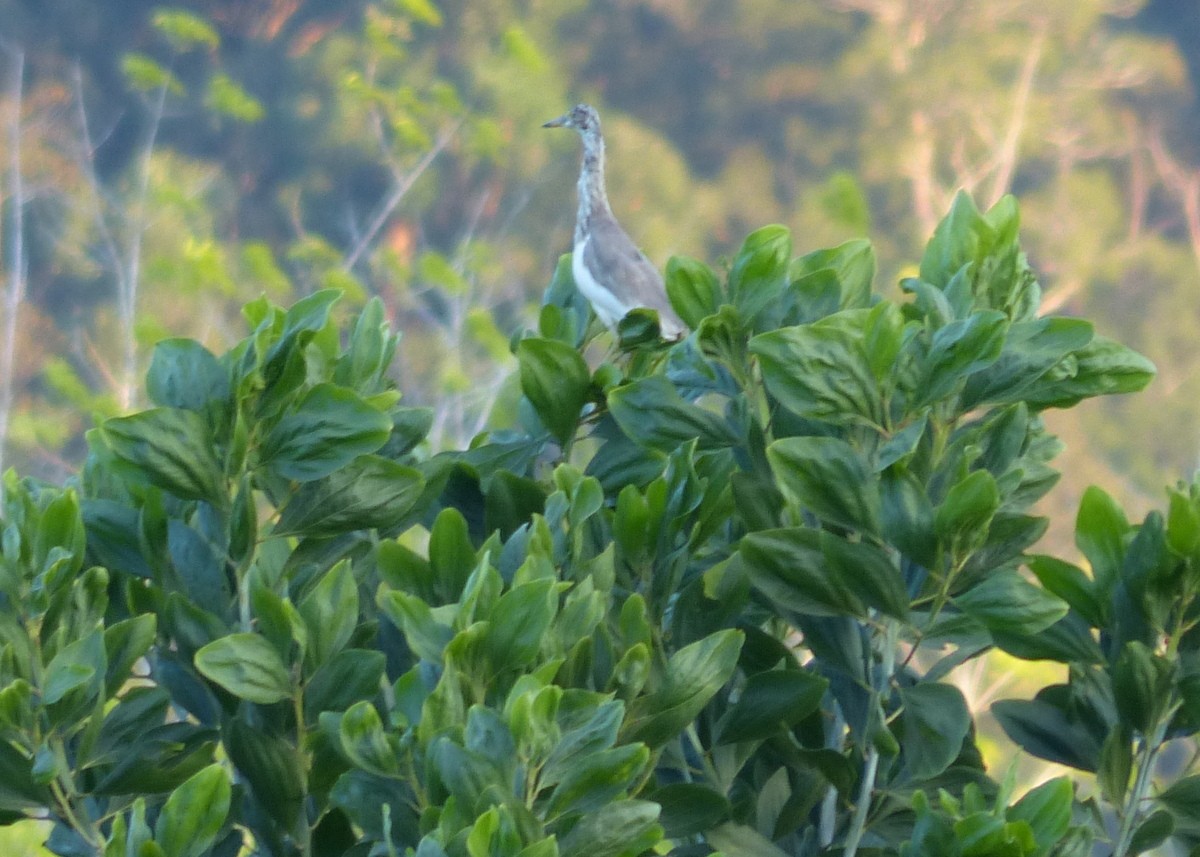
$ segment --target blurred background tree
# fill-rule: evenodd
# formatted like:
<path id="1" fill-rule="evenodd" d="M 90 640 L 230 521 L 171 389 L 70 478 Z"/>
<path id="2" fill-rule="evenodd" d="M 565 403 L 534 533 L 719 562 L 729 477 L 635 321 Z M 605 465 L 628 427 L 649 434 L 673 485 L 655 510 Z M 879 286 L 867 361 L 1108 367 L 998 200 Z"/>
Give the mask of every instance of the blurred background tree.
<path id="1" fill-rule="evenodd" d="M 179 3 L 0 0 L 4 52 L 0 146 L 5 312 L 15 336 L 0 458 L 26 472 L 59 479 L 77 467 L 90 417 L 130 408 L 151 341 L 166 335 L 196 335 L 217 348 L 231 341 L 239 305 L 263 290 L 279 301 L 338 284 L 358 301 L 379 294 L 404 334 L 396 379 L 411 401 L 435 408 L 435 442 L 462 445 L 483 428 L 509 369 L 508 337 L 530 322 L 558 255 L 569 248 L 578 153 L 572 140 L 541 134 L 540 123 L 585 98 L 601 108 L 610 142 L 611 194 L 619 214 L 658 265 L 675 252 L 719 260 L 751 229 L 773 220 L 791 226 L 804 249 L 866 234 L 879 248 L 882 290 L 913 271 L 914 256 L 957 187 L 969 188 L 984 206 L 1009 190 L 1021 200 L 1029 251 L 1054 309 L 1097 319 L 1101 328 L 1155 358 L 1161 378 L 1135 401 L 1105 400 L 1052 419 L 1068 444 L 1067 477 L 1049 508 L 1064 534 L 1083 485 L 1100 480 L 1135 508 L 1197 463 L 1198 354 L 1190 345 L 1200 324 L 1200 156 L 1195 141 L 1200 10 L 1183 0 L 1097 0 L 1068 4 L 1013 0 L 968 5 L 949 0 L 348 0 L 193 0 Z"/>

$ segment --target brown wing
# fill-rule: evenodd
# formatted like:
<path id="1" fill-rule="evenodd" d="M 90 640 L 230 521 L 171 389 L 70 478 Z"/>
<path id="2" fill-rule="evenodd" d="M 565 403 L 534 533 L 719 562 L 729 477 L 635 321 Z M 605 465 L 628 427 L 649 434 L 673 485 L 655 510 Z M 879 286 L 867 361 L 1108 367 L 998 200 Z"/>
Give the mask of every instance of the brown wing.
<path id="1" fill-rule="evenodd" d="M 614 292 L 624 306 L 649 308 L 658 311 L 663 335 L 669 339 L 686 332 L 686 327 L 668 303 L 662 278 L 657 270 L 641 252 L 613 217 L 606 214 L 593 217 L 589 223 L 590 237 L 585 249 L 584 261 L 602 285 Z"/>

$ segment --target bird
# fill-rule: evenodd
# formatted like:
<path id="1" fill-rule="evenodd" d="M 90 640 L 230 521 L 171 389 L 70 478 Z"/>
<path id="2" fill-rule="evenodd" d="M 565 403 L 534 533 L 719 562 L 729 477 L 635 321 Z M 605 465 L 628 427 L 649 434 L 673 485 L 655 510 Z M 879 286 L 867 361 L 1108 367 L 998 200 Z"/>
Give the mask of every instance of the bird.
<path id="1" fill-rule="evenodd" d="M 661 275 L 616 220 L 608 201 L 605 184 L 605 146 L 598 112 L 591 105 L 579 104 L 562 116 L 544 123 L 543 128 L 571 128 L 579 134 L 583 143 L 582 165 L 578 182 L 578 205 L 572 252 L 572 274 L 577 287 L 591 305 L 596 315 L 607 327 L 612 328 L 633 308 L 647 308 L 657 311 L 660 331 L 664 339 L 677 340 L 686 335 L 688 328 L 670 305 Z"/>

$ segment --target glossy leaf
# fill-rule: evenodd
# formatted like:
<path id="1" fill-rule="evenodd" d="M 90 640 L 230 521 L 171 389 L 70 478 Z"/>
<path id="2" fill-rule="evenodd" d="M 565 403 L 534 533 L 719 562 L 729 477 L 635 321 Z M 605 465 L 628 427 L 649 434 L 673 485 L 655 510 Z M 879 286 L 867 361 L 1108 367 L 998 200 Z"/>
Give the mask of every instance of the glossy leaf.
<path id="1" fill-rule="evenodd" d="M 217 460 L 208 421 L 198 412 L 176 408 L 156 408 L 128 416 L 108 420 L 102 425 L 101 432 L 110 449 L 117 457 L 139 469 L 151 483 L 184 499 L 206 500 L 218 506 L 224 505 L 227 499 L 221 463 Z"/>
<path id="2" fill-rule="evenodd" d="M 590 372 L 579 352 L 568 344 L 550 339 L 526 338 L 519 343 L 516 350 L 522 390 L 532 405 L 542 423 L 561 444 L 567 443 L 578 425 L 581 409 L 586 399 L 590 383 Z"/>
<path id="3" fill-rule="evenodd" d="M 834 572 L 826 561 L 819 529 L 797 527 L 760 531 L 749 535 L 740 542 L 738 555 L 743 569 L 756 589 L 760 591 L 769 603 L 800 614 L 820 616 L 865 615 L 865 607 L 840 574 Z"/>
<path id="4" fill-rule="evenodd" d="M 323 479 L 303 483 L 297 492 L 289 498 L 274 529 L 276 535 L 330 536 L 361 529 L 382 528 L 398 524 L 409 512 L 424 488 L 424 479 L 419 471 L 380 457 L 367 455 L 359 458 Z"/>
<path id="5" fill-rule="evenodd" d="M 692 329 L 697 328 L 703 319 L 716 313 L 722 301 L 719 284 L 715 275 L 708 266 L 697 260 L 674 255 L 667 263 L 665 285 L 670 303 L 681 319 Z"/>
<path id="6" fill-rule="evenodd" d="M 216 357 L 196 340 L 173 337 L 156 343 L 146 381 L 147 392 L 151 401 L 160 406 L 201 412 L 215 403 L 223 403 L 230 394 L 229 374 Z"/>
<path id="7" fill-rule="evenodd" d="M 652 748 L 658 747 L 675 736 L 695 718 L 711 698 L 731 676 L 736 665 L 743 638 L 742 632 L 726 629 L 682 648 L 671 656 L 666 666 L 663 686 L 655 692 L 638 698 L 631 703 L 622 731 L 624 741 L 643 741 Z"/>
<path id="8" fill-rule="evenodd" d="M 218 638 L 197 651 L 195 657 L 196 668 L 205 676 L 239 698 L 262 704 L 268 704 L 291 698 L 293 690 L 289 672 L 276 650 L 263 636 L 252 633 L 238 633 Z"/>
<path id="9" fill-rule="evenodd" d="M 842 326 L 819 323 L 785 328 L 762 334 L 751 340 L 750 349 L 759 359 L 767 389 L 784 407 L 801 416 L 835 422 L 865 422 L 875 424 L 882 423 L 882 398 L 862 337 Z"/>
<path id="10" fill-rule="evenodd" d="M 764 739 L 788 728 L 816 711 L 829 684 L 827 680 L 806 670 L 772 670 L 750 676 L 735 703 L 718 722 L 716 728 L 716 743 L 723 744 Z"/>
<path id="11" fill-rule="evenodd" d="M 306 653 L 314 665 L 321 665 L 338 652 L 347 644 L 359 622 L 359 600 L 358 585 L 348 560 L 342 560 L 322 576 L 319 582 L 299 604 L 298 609 L 307 627 L 307 644 Z"/>
<path id="12" fill-rule="evenodd" d="M 758 228 L 746 238 L 733 261 L 728 283 L 730 300 L 748 326 L 755 328 L 760 319 L 771 306 L 778 306 L 780 297 L 787 284 L 792 243 L 788 230 L 783 226 L 771 225 Z"/>
<path id="13" fill-rule="evenodd" d="M 260 453 L 261 462 L 282 478 L 305 482 L 320 479 L 347 465 L 359 456 L 375 452 L 388 440 L 392 425 L 389 416 L 371 405 L 351 390 L 324 382 L 315 386 L 306 392 L 293 409 L 284 415 L 265 438 Z"/>
<path id="14" fill-rule="evenodd" d="M 593 813 L 586 814 L 560 841 L 560 854 L 564 857 L 636 857 L 654 846 L 662 838 L 662 829 L 657 823 L 661 808 L 653 802 L 641 800 L 620 800 L 608 804 Z"/>
<path id="15" fill-rule="evenodd" d="M 164 805 L 155 827 L 155 840 L 168 857 L 198 857 L 206 853 L 224 823 L 229 810 L 232 790 L 228 777 L 222 767 L 214 764 L 199 771 L 173 792 Z"/>
<path id="16" fill-rule="evenodd" d="M 993 574 L 977 586 L 954 598 L 956 605 L 989 628 L 1001 632 L 1022 635 L 1035 634 L 1049 627 L 1064 617 L 1068 611 L 1068 605 L 1056 596 L 1031 584 L 1015 571 L 1003 570 Z"/>
<path id="17" fill-rule="evenodd" d="M 952 321 L 934 332 L 923 365 L 924 370 L 917 404 L 926 404 L 938 401 L 952 392 L 957 384 L 970 375 L 994 363 L 1000 355 L 1008 325 L 1007 317 L 999 311 L 976 312 L 966 318 Z"/>
<path id="18" fill-rule="evenodd" d="M 862 456 L 845 441 L 830 437 L 796 437 L 777 441 L 767 448 L 768 459 L 782 490 L 801 507 L 828 523 L 874 535 L 879 534 L 880 513 L 879 479 Z"/>
<path id="19" fill-rule="evenodd" d="M 902 744 L 906 770 L 916 780 L 928 779 L 944 771 L 958 756 L 971 724 L 971 716 L 961 692 L 954 686 L 939 683 L 927 682 L 900 689 L 900 698 L 903 705 L 902 724 Z"/>
<path id="20" fill-rule="evenodd" d="M 664 452 L 671 452 L 687 441 L 696 440 L 701 449 L 729 447 L 741 439 L 727 421 L 715 414 L 683 400 L 672 384 L 665 377 L 656 375 L 644 378 L 614 389 L 608 395 L 608 406 L 613 417 L 626 435 L 637 443 Z"/>

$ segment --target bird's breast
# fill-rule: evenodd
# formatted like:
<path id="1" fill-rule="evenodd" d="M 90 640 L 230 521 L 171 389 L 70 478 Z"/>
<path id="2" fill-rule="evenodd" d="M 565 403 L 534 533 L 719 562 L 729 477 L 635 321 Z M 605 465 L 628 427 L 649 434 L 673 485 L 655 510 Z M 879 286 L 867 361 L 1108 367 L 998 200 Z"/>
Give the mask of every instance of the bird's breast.
<path id="1" fill-rule="evenodd" d="M 592 306 L 596 314 L 607 327 L 614 327 L 631 308 L 624 305 L 612 288 L 612 284 L 604 283 L 597 273 L 591 270 L 586 261 L 585 254 L 589 238 L 575 243 L 572 256 L 572 274 L 577 287 Z"/>

